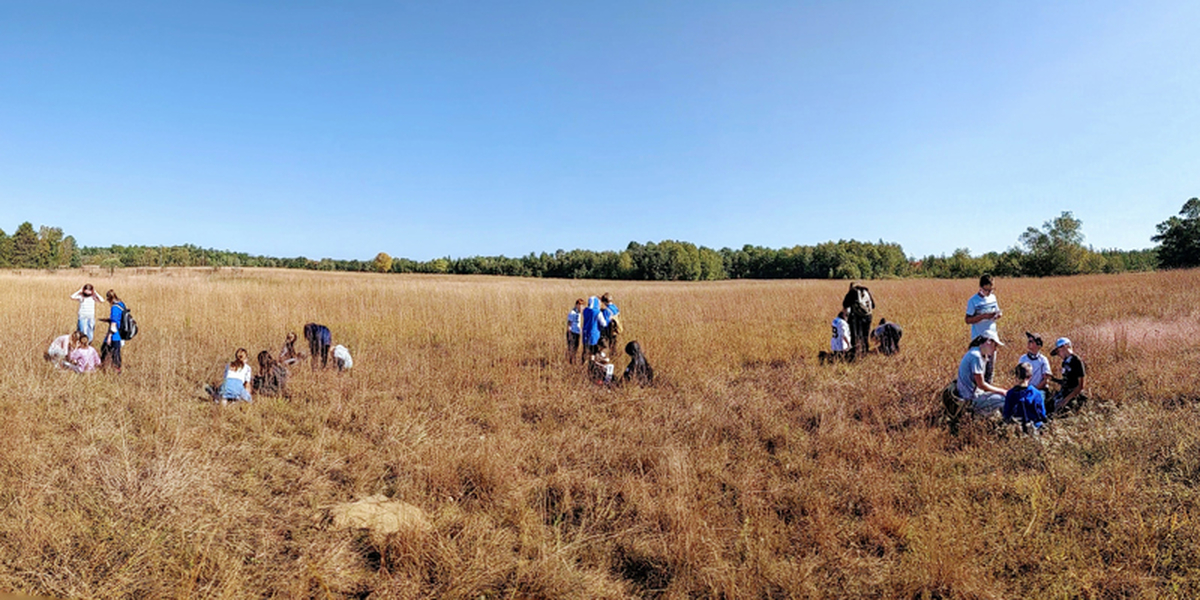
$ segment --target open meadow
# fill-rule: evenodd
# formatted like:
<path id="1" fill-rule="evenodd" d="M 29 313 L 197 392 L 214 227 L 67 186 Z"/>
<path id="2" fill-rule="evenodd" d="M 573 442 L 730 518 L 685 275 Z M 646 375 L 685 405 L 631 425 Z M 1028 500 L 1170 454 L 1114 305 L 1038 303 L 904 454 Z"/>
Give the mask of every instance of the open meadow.
<path id="1" fill-rule="evenodd" d="M 847 281 L 747 281 L 659 283 L 210 269 L 146 273 L 0 272 L 0 326 L 9 358 L 0 374 L 0 591 L 68 598 L 1197 598 L 1200 594 L 1200 320 L 1198 271 L 997 281 L 1003 348 L 995 381 L 1007 387 L 1027 330 L 1071 338 L 1088 368 L 1089 403 L 1081 415 L 1057 422 L 1038 440 L 975 421 L 953 436 L 939 421 L 938 391 L 953 377 L 969 338 L 962 314 L 976 281 L 867 281 L 878 301 L 876 313 L 905 327 L 901 355 L 819 366 Z M 325 323 L 355 356 L 352 372 L 293 370 L 291 397 L 221 407 L 201 400 L 199 388 L 218 379 L 237 347 L 277 352 L 285 335 L 311 321 Z M 565 320 L 575 298 L 610 291 L 621 308 L 626 340 L 640 341 L 657 373 L 654 388 L 599 388 L 563 359 Z M 53 337 L 73 330 L 77 305 L 68 297 L 85 281 L 117 291 L 137 317 L 142 333 L 124 348 L 125 372 L 78 375 L 53 369 L 41 357 Z M 419 508 L 425 519 L 392 534 L 338 527 L 329 515 L 333 505 L 380 494 Z"/>

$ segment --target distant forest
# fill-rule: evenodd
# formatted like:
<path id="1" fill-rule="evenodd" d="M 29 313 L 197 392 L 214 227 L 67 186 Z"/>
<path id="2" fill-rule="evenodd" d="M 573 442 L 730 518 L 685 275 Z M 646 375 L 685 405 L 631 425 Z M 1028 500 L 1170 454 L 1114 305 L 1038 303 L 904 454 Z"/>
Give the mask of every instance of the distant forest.
<path id="1" fill-rule="evenodd" d="M 967 278 L 989 273 L 1007 278 L 1140 271 L 1200 265 L 1200 199 L 1192 198 L 1177 215 L 1158 225 L 1157 247 L 1143 250 L 1099 250 L 1083 245 L 1082 222 L 1066 211 L 1040 228 L 1029 227 L 1010 250 L 973 256 L 965 247 L 949 255 L 909 258 L 898 243 L 843 241 L 776 249 L 747 245 L 737 249 L 713 249 L 682 241 L 632 242 L 622 251 L 561 250 L 512 258 L 503 256 L 436 259 L 424 262 L 392 257 L 382 252 L 370 260 L 279 258 L 193 246 L 137 246 L 81 247 L 59 228 L 22 223 L 11 236 L 0 230 L 0 267 L 48 269 L 93 265 L 108 269 L 128 267 L 267 267 L 319 270 L 400 273 L 473 274 L 533 277 L 675 281 L 738 279 L 871 279 L 912 277 Z"/>

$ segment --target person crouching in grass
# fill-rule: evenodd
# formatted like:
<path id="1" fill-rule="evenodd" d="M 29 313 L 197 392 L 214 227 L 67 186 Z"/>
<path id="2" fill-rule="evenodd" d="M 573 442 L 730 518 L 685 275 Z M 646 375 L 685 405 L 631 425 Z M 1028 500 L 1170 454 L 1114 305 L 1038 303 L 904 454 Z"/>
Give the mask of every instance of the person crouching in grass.
<path id="1" fill-rule="evenodd" d="M 1000 410 L 1004 407 L 1006 390 L 990 383 L 985 380 L 986 363 L 993 358 L 998 347 L 1003 345 L 995 331 L 989 330 L 972 340 L 967 352 L 961 360 L 958 372 L 956 388 L 959 397 L 970 402 L 971 410 L 978 415 L 986 415 Z"/>
<path id="2" fill-rule="evenodd" d="M 1062 359 L 1061 377 L 1052 380 L 1060 384 L 1060 390 L 1053 395 L 1047 408 L 1051 416 L 1062 414 L 1069 410 L 1077 409 L 1088 399 L 1083 393 L 1086 372 L 1083 361 L 1074 353 L 1072 341 L 1065 337 L 1061 337 L 1056 341 L 1055 348 L 1049 353 Z"/>
<path id="3" fill-rule="evenodd" d="M 1006 422 L 1018 422 L 1026 432 L 1036 433 L 1043 426 L 1047 419 L 1044 401 L 1045 397 L 1042 391 L 1031 385 L 1033 370 L 1030 364 L 1026 362 L 1021 362 L 1016 367 L 1014 371 L 1018 383 L 1007 392 L 1003 413 L 1003 417 Z"/>
<path id="4" fill-rule="evenodd" d="M 222 384 L 218 387 L 206 386 L 206 390 L 214 401 L 224 404 L 231 401 L 239 401 L 252 402 L 250 387 L 253 380 L 251 366 L 247 363 L 248 353 L 245 348 L 238 348 L 235 353 L 235 359 L 226 366 Z"/>

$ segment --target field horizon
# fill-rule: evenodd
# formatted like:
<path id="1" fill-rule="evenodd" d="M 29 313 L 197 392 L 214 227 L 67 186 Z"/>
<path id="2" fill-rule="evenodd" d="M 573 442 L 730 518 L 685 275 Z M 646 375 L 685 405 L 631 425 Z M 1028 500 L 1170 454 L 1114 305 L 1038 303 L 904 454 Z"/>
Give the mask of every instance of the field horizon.
<path id="1" fill-rule="evenodd" d="M 962 314 L 975 280 L 875 280 L 876 314 L 905 328 L 899 356 L 869 355 L 853 364 L 819 365 L 847 280 L 732 280 L 676 283 L 212 268 L 101 272 L 0 272 L 0 322 L 13 350 L 0 384 L 0 592 L 75 598 L 1106 598 L 1200 598 L 1200 408 L 1198 270 L 997 280 L 1004 348 L 995 379 L 1007 388 L 1027 331 L 1071 338 L 1088 368 L 1089 405 L 1036 439 L 977 419 L 954 435 L 941 423 L 937 392 L 953 378 L 969 338 Z M 201 387 L 217 380 L 236 348 L 277 353 L 285 335 L 309 322 L 324 323 L 354 355 L 355 368 L 345 373 L 292 368 L 291 396 L 223 407 L 202 400 Z M 606 292 L 621 306 L 625 340 L 639 340 L 656 372 L 656 386 L 599 387 L 563 359 L 565 318 L 575 299 Z M 77 375 L 55 370 L 40 357 L 52 338 L 73 330 L 77 304 L 68 297 L 84 282 L 120 293 L 142 328 L 125 349 L 125 372 Z M 377 496 L 413 507 L 421 524 L 386 533 L 341 526 L 332 515 L 338 505 Z"/>

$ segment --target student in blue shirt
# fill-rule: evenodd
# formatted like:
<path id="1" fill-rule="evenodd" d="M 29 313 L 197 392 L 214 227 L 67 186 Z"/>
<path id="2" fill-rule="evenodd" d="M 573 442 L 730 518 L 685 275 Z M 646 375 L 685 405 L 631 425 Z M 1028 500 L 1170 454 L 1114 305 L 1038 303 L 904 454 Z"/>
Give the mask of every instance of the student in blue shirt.
<path id="1" fill-rule="evenodd" d="M 101 349 L 101 363 L 106 366 L 111 364 L 119 374 L 122 369 L 122 358 L 121 349 L 123 344 L 119 329 L 122 317 L 126 309 L 126 305 L 120 299 L 113 289 L 106 291 L 106 301 L 111 305 L 109 318 L 100 320 L 108 322 L 108 330 Z"/>
<path id="2" fill-rule="evenodd" d="M 1017 365 L 1014 372 L 1019 383 L 1007 392 L 1002 416 L 1006 422 L 1011 421 L 1020 423 L 1025 430 L 1035 432 L 1043 426 L 1047 419 L 1045 407 L 1045 398 L 1042 391 L 1030 385 L 1033 369 L 1029 363 L 1022 362 Z"/>

